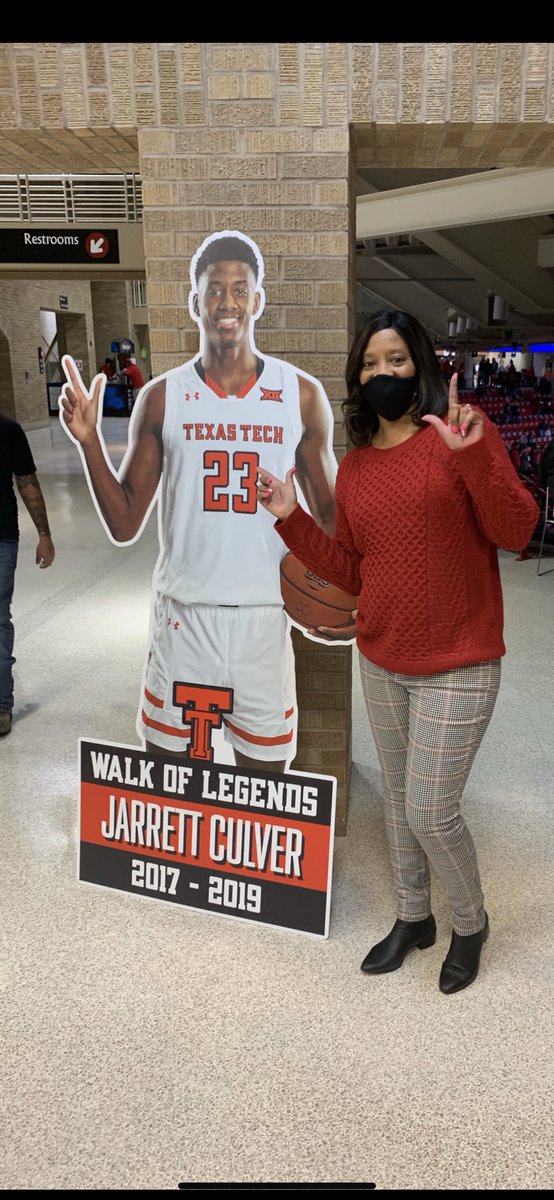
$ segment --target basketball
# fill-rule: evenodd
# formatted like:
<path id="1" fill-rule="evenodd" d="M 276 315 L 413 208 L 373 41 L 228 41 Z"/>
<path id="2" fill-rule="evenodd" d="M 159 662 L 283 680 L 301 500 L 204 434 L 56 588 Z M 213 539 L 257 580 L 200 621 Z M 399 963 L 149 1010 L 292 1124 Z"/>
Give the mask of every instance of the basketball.
<path id="1" fill-rule="evenodd" d="M 299 561 L 290 551 L 285 556 L 280 563 L 281 587 L 285 610 L 291 619 L 305 629 L 320 627 L 327 627 L 339 630 L 352 624 L 352 611 L 358 607 L 357 597 L 353 596 L 317 575 Z"/>

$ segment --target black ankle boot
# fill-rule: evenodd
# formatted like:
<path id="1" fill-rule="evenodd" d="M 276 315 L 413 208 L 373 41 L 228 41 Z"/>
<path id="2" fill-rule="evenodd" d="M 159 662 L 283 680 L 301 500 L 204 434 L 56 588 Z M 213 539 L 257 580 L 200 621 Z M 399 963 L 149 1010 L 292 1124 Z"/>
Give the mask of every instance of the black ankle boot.
<path id="1" fill-rule="evenodd" d="M 484 929 L 472 935 L 460 935 L 453 931 L 450 948 L 441 970 L 439 984 L 440 991 L 449 995 L 459 991 L 468 986 L 476 979 L 479 969 L 481 950 L 489 935 L 489 922 L 486 912 Z"/>
<path id="2" fill-rule="evenodd" d="M 407 953 L 416 946 L 420 949 L 431 947 L 436 942 L 436 924 L 433 914 L 421 921 L 411 922 L 397 919 L 393 928 L 387 937 L 377 944 L 371 949 L 361 965 L 361 970 L 369 974 L 387 973 L 398 969 L 402 964 Z"/>

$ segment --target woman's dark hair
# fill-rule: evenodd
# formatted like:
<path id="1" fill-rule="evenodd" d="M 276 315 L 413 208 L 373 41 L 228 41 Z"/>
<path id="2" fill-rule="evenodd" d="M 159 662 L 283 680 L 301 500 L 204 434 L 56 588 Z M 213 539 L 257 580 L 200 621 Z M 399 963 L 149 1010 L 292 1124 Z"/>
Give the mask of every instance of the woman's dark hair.
<path id="1" fill-rule="evenodd" d="M 359 379 L 367 344 L 373 334 L 388 328 L 394 329 L 407 345 L 419 378 L 417 407 L 411 415 L 415 425 L 422 426 L 421 416 L 428 414 L 443 415 L 448 409 L 448 389 L 441 372 L 433 346 L 426 331 L 417 319 L 407 313 L 397 310 L 380 310 L 374 314 L 358 334 L 348 356 L 345 375 L 347 390 L 347 398 L 342 404 L 348 437 L 356 447 L 368 445 L 379 427 L 379 418 L 364 399 Z"/>

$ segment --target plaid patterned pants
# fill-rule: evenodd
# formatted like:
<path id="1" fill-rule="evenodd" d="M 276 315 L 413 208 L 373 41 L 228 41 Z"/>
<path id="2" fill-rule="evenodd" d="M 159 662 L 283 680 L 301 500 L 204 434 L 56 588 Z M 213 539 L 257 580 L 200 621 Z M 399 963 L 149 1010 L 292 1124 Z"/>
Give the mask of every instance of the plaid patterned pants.
<path id="1" fill-rule="evenodd" d="M 386 828 L 400 920 L 421 921 L 431 913 L 430 862 L 443 883 L 451 905 L 454 930 L 465 936 L 480 931 L 485 925 L 484 905 L 474 844 L 460 810 L 461 796 L 476 754 L 493 712 L 500 681 L 501 667 L 500 659 L 426 676 L 401 675 L 376 666 L 360 654 L 361 676 L 367 709 L 383 775 Z"/>

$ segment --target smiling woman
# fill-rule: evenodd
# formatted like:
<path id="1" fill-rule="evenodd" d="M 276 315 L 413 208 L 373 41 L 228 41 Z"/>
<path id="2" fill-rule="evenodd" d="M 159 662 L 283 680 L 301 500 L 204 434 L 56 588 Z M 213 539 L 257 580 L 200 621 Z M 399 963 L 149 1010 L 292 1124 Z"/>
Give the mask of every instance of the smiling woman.
<path id="1" fill-rule="evenodd" d="M 310 571 L 359 597 L 357 617 L 361 675 L 367 710 L 383 773 L 386 823 L 399 916 L 389 934 L 368 952 L 361 969 L 368 975 L 398 970 L 410 949 L 431 947 L 437 935 L 431 908 L 430 862 L 446 888 L 452 912 L 453 936 L 439 979 L 440 991 L 450 994 L 468 986 L 476 977 L 489 928 L 473 841 L 460 810 L 462 791 L 493 711 L 500 679 L 500 660 L 505 651 L 502 627 L 502 597 L 496 547 L 519 549 L 526 544 L 537 521 L 538 506 L 517 478 L 495 426 L 478 410 L 459 401 L 455 374 L 448 395 L 430 340 L 420 323 L 404 312 L 379 311 L 361 331 L 349 355 L 346 373 L 348 396 L 343 406 L 347 429 L 355 448 L 342 459 L 337 476 L 337 536 L 328 538 L 298 505 L 291 468 L 283 481 L 262 471 L 258 487 L 258 501 L 278 519 L 277 528 L 288 548 Z"/>
<path id="2" fill-rule="evenodd" d="M 376 314 L 360 332 L 349 353 L 346 369 L 347 398 L 343 406 L 348 434 L 355 447 L 368 444 L 385 446 L 414 432 L 413 426 L 420 426 L 422 416 L 430 413 L 441 416 L 448 410 L 447 389 L 434 350 L 424 329 L 412 315 L 387 310 Z M 410 416 L 395 427 L 389 423 L 400 420 L 407 412 Z M 379 417 L 389 421 L 384 426 Z M 411 383 L 396 382 L 410 379 Z"/>

